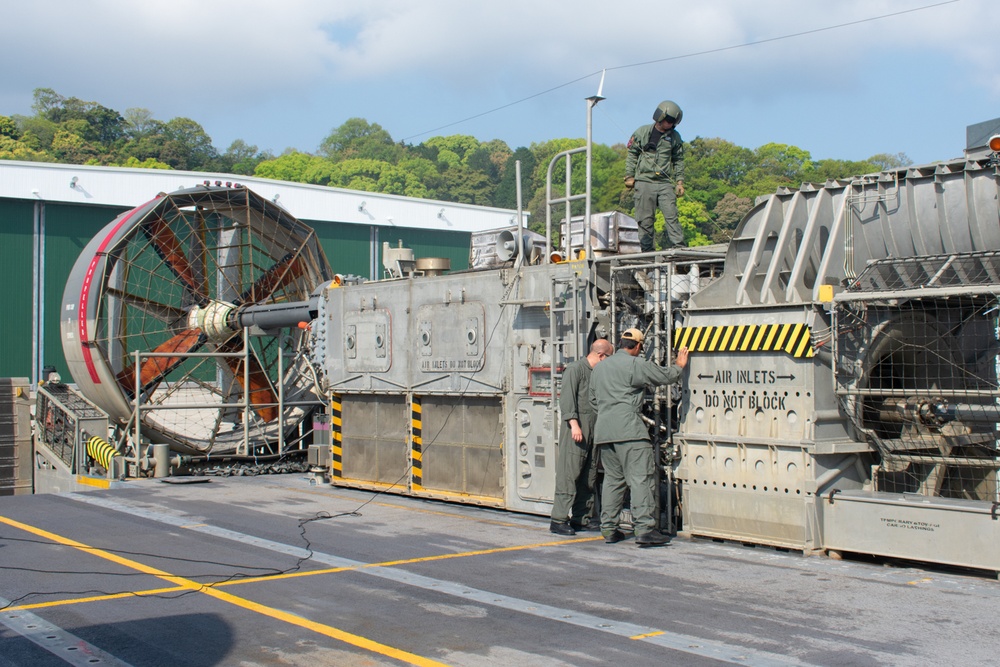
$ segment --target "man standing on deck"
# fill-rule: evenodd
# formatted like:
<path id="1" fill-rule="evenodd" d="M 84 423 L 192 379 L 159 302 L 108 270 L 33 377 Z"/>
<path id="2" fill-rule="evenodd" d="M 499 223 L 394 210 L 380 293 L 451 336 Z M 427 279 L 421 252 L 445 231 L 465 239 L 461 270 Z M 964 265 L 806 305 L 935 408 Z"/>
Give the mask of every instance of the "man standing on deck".
<path id="1" fill-rule="evenodd" d="M 677 352 L 675 366 L 664 367 L 639 357 L 645 335 L 633 327 L 622 334 L 618 351 L 593 370 L 590 387 L 591 401 L 597 412 L 594 440 L 598 447 L 604 471 L 602 494 L 601 531 L 607 543 L 617 543 L 626 537 L 617 527 L 627 485 L 631 493 L 631 507 L 637 546 L 644 547 L 668 544 L 670 538 L 656 528 L 656 463 L 649 433 L 640 416 L 646 386 L 679 383 L 688 359 L 688 348 L 682 348 Z"/>
<path id="2" fill-rule="evenodd" d="M 593 429 L 596 416 L 590 401 L 590 380 L 593 368 L 601 361 L 615 352 L 613 346 L 606 339 L 597 339 L 591 346 L 587 356 L 568 365 L 563 372 L 560 399 L 560 412 L 563 420 L 559 438 L 554 499 L 550 527 L 551 532 L 561 535 L 575 535 L 577 530 L 596 530 L 598 526 L 593 524 L 595 492 L 598 459 L 593 442 Z"/>

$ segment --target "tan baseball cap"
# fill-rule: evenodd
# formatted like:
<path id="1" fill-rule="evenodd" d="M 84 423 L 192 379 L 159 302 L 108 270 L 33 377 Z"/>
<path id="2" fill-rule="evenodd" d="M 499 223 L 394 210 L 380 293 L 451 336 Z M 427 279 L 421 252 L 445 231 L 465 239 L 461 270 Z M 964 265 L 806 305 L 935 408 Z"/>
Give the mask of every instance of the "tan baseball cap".
<path id="1" fill-rule="evenodd" d="M 633 340 L 640 343 L 644 342 L 644 337 L 643 332 L 635 328 L 631 328 L 623 332 L 621 337 L 622 339 Z"/>

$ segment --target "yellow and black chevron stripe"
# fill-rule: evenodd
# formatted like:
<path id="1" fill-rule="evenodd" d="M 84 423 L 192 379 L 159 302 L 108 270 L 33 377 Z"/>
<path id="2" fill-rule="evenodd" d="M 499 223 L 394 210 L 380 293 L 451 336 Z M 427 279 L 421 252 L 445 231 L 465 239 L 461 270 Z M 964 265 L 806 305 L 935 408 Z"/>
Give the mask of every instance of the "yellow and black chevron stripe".
<path id="1" fill-rule="evenodd" d="M 412 490 L 420 490 L 422 487 L 422 410 L 421 401 L 419 396 L 413 395 L 411 402 L 411 468 Z"/>
<path id="2" fill-rule="evenodd" d="M 342 397 L 338 394 L 333 394 L 331 398 L 331 436 L 332 448 L 331 457 L 332 465 L 331 476 L 338 479 L 343 477 L 342 453 Z"/>
<path id="3" fill-rule="evenodd" d="M 678 349 L 685 347 L 694 352 L 703 353 L 728 352 L 748 352 L 777 351 L 784 352 L 796 358 L 810 358 L 814 356 L 814 350 L 811 343 L 811 329 L 807 324 L 791 324 L 743 325 L 684 327 L 674 329 L 673 348 Z"/>
<path id="4" fill-rule="evenodd" d="M 115 448 L 103 439 L 97 436 L 90 437 L 86 444 L 86 452 L 88 456 L 99 464 L 106 470 L 111 471 L 114 458 L 122 456 Z"/>

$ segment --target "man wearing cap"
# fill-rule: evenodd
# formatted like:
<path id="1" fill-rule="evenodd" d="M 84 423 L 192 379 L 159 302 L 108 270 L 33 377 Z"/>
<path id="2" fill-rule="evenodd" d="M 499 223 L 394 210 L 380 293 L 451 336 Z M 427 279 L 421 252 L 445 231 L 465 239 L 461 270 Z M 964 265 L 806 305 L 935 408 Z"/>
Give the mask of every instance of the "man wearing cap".
<path id="1" fill-rule="evenodd" d="M 550 527 L 551 532 L 562 535 L 575 535 L 577 530 L 596 530 L 597 526 L 590 522 L 594 517 L 594 500 L 597 475 L 597 458 L 593 442 L 593 428 L 596 416 L 590 402 L 589 388 L 592 371 L 600 362 L 614 353 L 613 345 L 605 339 L 598 339 L 591 345 L 588 355 L 568 365 L 563 372 L 559 402 L 562 421 L 559 438 L 554 497 Z"/>
<path id="2" fill-rule="evenodd" d="M 615 543 L 625 538 L 617 526 L 626 487 L 631 491 L 631 507 L 637 545 L 643 547 L 668 544 L 669 536 L 659 531 L 656 525 L 656 464 L 649 433 L 640 416 L 646 385 L 665 385 L 680 382 L 688 357 L 687 347 L 677 351 L 675 366 L 664 367 L 640 357 L 644 336 L 640 330 L 632 328 L 622 334 L 618 351 L 594 369 L 591 376 L 590 391 L 591 402 L 597 412 L 594 441 L 599 448 L 605 474 L 602 491 L 601 531 L 607 543 Z"/>

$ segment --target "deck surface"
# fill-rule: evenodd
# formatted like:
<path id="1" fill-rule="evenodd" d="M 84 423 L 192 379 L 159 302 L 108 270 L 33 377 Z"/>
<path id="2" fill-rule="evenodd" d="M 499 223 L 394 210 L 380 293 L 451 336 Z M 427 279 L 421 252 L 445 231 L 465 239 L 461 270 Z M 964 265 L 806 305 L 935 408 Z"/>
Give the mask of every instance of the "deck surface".
<path id="1" fill-rule="evenodd" d="M 0 666 L 97 665 L 457 665 L 873 665 L 996 664 L 1000 650 L 996 629 L 1000 582 L 979 576 L 831 559 L 678 537 L 667 547 L 639 549 L 631 540 L 608 546 L 593 532 L 566 539 L 552 535 L 544 518 L 313 484 L 303 474 L 249 478 L 214 478 L 203 484 L 175 485 L 152 480 L 126 483 L 125 488 L 73 494 L 0 497 L 0 604 Z"/>

